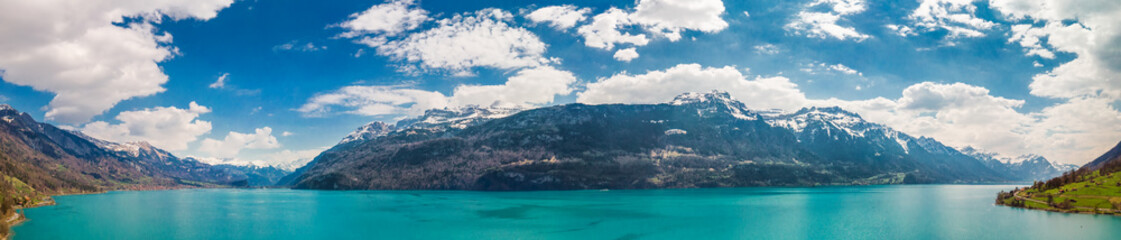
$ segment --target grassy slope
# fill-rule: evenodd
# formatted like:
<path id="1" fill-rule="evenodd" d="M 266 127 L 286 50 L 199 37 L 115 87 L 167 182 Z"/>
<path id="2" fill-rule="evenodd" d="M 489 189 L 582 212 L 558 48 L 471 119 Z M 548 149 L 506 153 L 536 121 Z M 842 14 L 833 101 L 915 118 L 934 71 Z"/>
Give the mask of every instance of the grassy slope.
<path id="1" fill-rule="evenodd" d="M 1025 201 L 1025 207 L 1036 209 L 1059 211 L 1090 212 L 1111 212 L 1115 209 L 1121 209 L 1121 173 L 1115 173 L 1102 176 L 1097 170 L 1086 176 L 1086 180 L 1064 185 L 1058 188 L 1043 191 L 1033 188 L 1028 188 L 1016 193 L 1016 195 L 1043 202 L 1048 202 L 1048 196 L 1052 197 L 1052 203 L 1060 203 L 1070 199 L 1071 209 L 1062 209 L 1053 204 L 1044 204 L 1031 201 Z M 1012 205 L 1012 197 L 1001 199 L 1004 205 Z"/>

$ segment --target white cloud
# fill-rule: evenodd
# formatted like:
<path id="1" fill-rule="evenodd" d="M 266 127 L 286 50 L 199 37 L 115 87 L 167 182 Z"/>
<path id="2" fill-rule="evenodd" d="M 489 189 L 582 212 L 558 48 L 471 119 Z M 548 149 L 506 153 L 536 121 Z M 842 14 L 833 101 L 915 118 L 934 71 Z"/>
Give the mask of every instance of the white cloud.
<path id="1" fill-rule="evenodd" d="M 283 131 L 281 135 L 282 136 L 286 137 L 294 135 L 294 133 L 287 131 Z"/>
<path id="2" fill-rule="evenodd" d="M 614 59 L 621 61 L 628 62 L 640 56 L 639 55 L 634 47 L 631 48 L 621 49 L 617 51 L 614 55 Z"/>
<path id="3" fill-rule="evenodd" d="M 732 65 L 719 68 L 703 67 L 698 64 L 681 64 L 664 70 L 647 72 L 643 74 L 634 75 L 624 72 L 587 84 L 587 90 L 578 94 L 577 102 L 593 104 L 614 103 L 658 103 L 667 102 L 683 92 L 706 92 L 714 90 L 726 91 L 750 107 L 760 109 L 770 109 L 775 108 L 789 110 L 793 110 L 808 104 L 804 94 L 797 89 L 797 85 L 784 77 L 759 77 L 749 80 Z"/>
<path id="4" fill-rule="evenodd" d="M 590 8 L 578 8 L 572 5 L 561 5 L 557 6 L 549 6 L 538 9 L 526 15 L 526 18 L 536 23 L 549 22 L 549 25 L 555 29 L 562 30 L 573 28 L 578 23 L 588 18 L 585 16 L 591 12 Z"/>
<path id="5" fill-rule="evenodd" d="M 915 30 L 909 26 L 892 24 L 888 24 L 884 26 L 894 32 L 899 36 L 904 37 L 916 35 Z"/>
<path id="6" fill-rule="evenodd" d="M 97 138 L 118 142 L 146 141 L 154 146 L 164 149 L 174 151 L 187 149 L 187 144 L 194 141 L 200 136 L 211 130 L 211 122 L 198 120 L 199 115 L 210 112 L 209 108 L 191 102 L 188 109 L 181 109 L 174 107 L 159 107 L 135 111 L 127 111 L 121 112 L 115 117 L 121 123 L 113 124 L 102 121 L 91 122 L 82 127 L 81 131 L 87 135 Z"/>
<path id="7" fill-rule="evenodd" d="M 55 94 L 45 115 L 47 119 L 65 123 L 80 124 L 109 109 L 122 100 L 155 94 L 165 90 L 162 86 L 168 79 L 157 64 L 173 57 L 179 51 L 170 45 L 173 36 L 166 33 L 159 33 L 150 22 L 157 21 L 165 15 L 174 20 L 191 18 L 205 20 L 215 17 L 218 11 L 230 5 L 233 0 L 176 1 L 65 1 L 53 0 L 31 1 L 8 1 L 0 3 L 0 22 L 4 23 L 0 30 L 0 71 L 4 81 Z M 114 25 L 123 21 L 123 17 L 142 17 L 142 21 L 135 21 L 123 26 Z"/>
<path id="8" fill-rule="evenodd" d="M 338 25 L 349 30 L 339 36 L 350 38 L 370 34 L 383 34 L 391 36 L 399 34 L 403 32 L 417 28 L 423 23 L 431 19 L 427 16 L 428 12 L 415 6 L 415 0 L 392 0 L 383 4 L 375 5 L 363 12 L 352 14 L 347 21 Z"/>
<path id="9" fill-rule="evenodd" d="M 839 63 L 837 64 L 830 65 L 820 62 L 815 62 L 804 65 L 800 70 L 807 73 L 812 74 L 828 73 L 829 72 L 850 75 L 863 76 L 862 73 L 849 67 Z"/>
<path id="10" fill-rule="evenodd" d="M 502 85 L 459 85 L 450 97 L 438 92 L 413 89 L 402 86 L 348 86 L 333 92 L 318 95 L 308 100 L 298 111 L 309 117 L 322 116 L 337 111 L 333 108 L 345 109 L 344 113 L 369 116 L 420 115 L 426 110 L 449 107 L 455 108 L 471 105 L 503 107 L 524 107 L 537 106 L 553 102 L 556 95 L 565 95 L 572 92 L 571 85 L 577 81 L 573 73 L 546 66 L 524 69 L 519 71 Z"/>
<path id="11" fill-rule="evenodd" d="M 268 126 L 255 129 L 254 133 L 242 133 L 230 131 L 223 140 L 219 140 L 208 138 L 201 141 L 197 151 L 209 154 L 210 157 L 223 158 L 232 158 L 237 157 L 241 150 L 246 149 L 270 149 L 279 148 L 280 144 L 275 137 L 271 135 L 272 129 Z"/>
<path id="12" fill-rule="evenodd" d="M 962 83 L 944 84 L 926 82 L 913 85 L 903 90 L 901 99 L 878 98 L 860 101 L 826 100 L 813 100 L 813 105 L 839 105 L 846 109 L 858 112 L 867 120 L 884 124 L 912 135 L 932 137 L 951 146 L 976 146 L 1007 155 L 1040 154 L 1050 159 L 1068 163 L 1084 163 L 1107 150 L 1121 138 L 1121 114 L 1106 101 L 1099 99 L 1078 99 L 1048 107 L 1039 112 L 1023 113 L 1016 111 L 1025 101 L 992 96 L 988 89 Z"/>
<path id="13" fill-rule="evenodd" d="M 633 34 L 621 32 L 620 29 L 626 26 L 634 24 L 629 14 L 622 10 L 617 8 L 612 8 L 604 12 L 594 16 L 592 23 L 580 27 L 576 30 L 584 39 L 585 45 L 589 47 L 598 48 L 606 50 L 610 50 L 614 48 L 615 44 L 630 44 L 636 46 L 643 46 L 648 44 L 649 40 L 645 34 Z"/>
<path id="14" fill-rule="evenodd" d="M 1034 77 L 1029 87 L 1032 95 L 1056 99 L 1060 102 L 1041 111 L 1025 114 L 1035 120 L 1029 129 L 1018 131 L 1025 145 L 1038 150 L 1046 157 L 1070 163 L 1085 162 L 1109 148 L 1121 137 L 1121 122 L 1118 118 L 1121 114 L 1113 104 L 1121 98 L 1121 24 L 1117 24 L 1116 18 L 1121 12 L 1121 4 L 1111 0 L 1067 1 L 1024 0 L 991 0 L 988 6 L 1013 23 L 1008 41 L 1023 48 L 1026 56 L 1036 56 L 1046 59 L 1054 59 L 1059 52 L 1072 54 L 1076 57 Z M 979 24 L 965 25 L 984 27 L 989 24 L 976 21 L 973 16 L 959 15 L 958 19 L 968 20 Z M 1043 64 L 1033 64 L 1038 67 Z"/>
<path id="15" fill-rule="evenodd" d="M 759 54 L 768 55 L 772 55 L 776 54 L 780 52 L 780 49 L 775 45 L 771 44 L 767 43 L 769 44 L 763 44 L 754 46 L 755 51 Z"/>
<path id="16" fill-rule="evenodd" d="M 214 165 L 221 164 L 248 166 L 270 166 L 289 171 L 293 171 L 304 166 L 329 147 L 321 147 L 312 149 L 300 150 L 292 150 L 286 149 L 244 158 L 225 158 L 207 157 L 191 156 L 202 162 Z"/>
<path id="17" fill-rule="evenodd" d="M 1027 51 L 1026 55 L 1031 56 L 1032 55 L 1047 59 L 1051 59 L 1055 58 L 1055 54 L 1044 45 L 1043 39 L 1050 33 L 1047 32 L 1058 30 L 1056 29 L 1052 29 L 1044 30 L 1049 27 L 1052 28 L 1061 27 L 1063 26 L 1052 25 L 1041 28 L 1036 28 L 1029 24 L 1019 24 L 1011 26 L 1011 35 L 1008 40 L 1009 43 L 1017 43 Z M 1079 29 L 1075 26 L 1074 31 L 1087 31 L 1089 30 Z"/>
<path id="18" fill-rule="evenodd" d="M 218 89 L 223 88 L 225 87 L 225 83 L 228 76 L 228 73 L 224 73 L 218 77 L 216 81 L 208 86 L 209 88 Z"/>
<path id="19" fill-rule="evenodd" d="M 312 98 L 297 110 L 305 116 L 314 117 L 322 117 L 329 113 L 336 112 L 334 108 L 340 108 L 345 109 L 345 113 L 358 115 L 377 116 L 402 114 L 411 115 L 419 115 L 428 109 L 444 107 L 448 105 L 448 100 L 442 93 L 422 90 L 410 89 L 401 86 L 347 86 L 333 92 L 318 95 Z"/>
<path id="20" fill-rule="evenodd" d="M 721 18 L 725 9 L 721 0 L 639 0 L 632 12 L 612 7 L 604 12 L 594 16 L 592 23 L 579 27 L 577 31 L 584 39 L 586 46 L 608 50 L 613 49 L 616 44 L 629 44 L 633 46 L 643 46 L 648 44 L 650 40 L 643 34 L 634 34 L 622 32 L 627 28 L 640 27 L 644 30 L 672 41 L 677 41 L 681 39 L 681 31 L 692 30 L 707 33 L 715 33 L 727 28 L 728 24 Z"/>
<path id="21" fill-rule="evenodd" d="M 406 62 L 419 64 L 421 70 L 446 70 L 460 76 L 472 75 L 471 67 L 492 67 L 502 69 L 513 69 L 539 66 L 556 61 L 544 57 L 547 45 L 531 32 L 523 28 L 509 26 L 512 16 L 509 12 L 497 9 L 484 9 L 473 13 L 457 14 L 450 18 L 438 20 L 438 26 L 421 32 L 412 33 L 401 39 L 392 40 L 383 35 L 370 35 L 361 37 L 358 42 L 377 49 L 377 54 Z M 410 66 L 402 69 L 407 71 L 418 70 Z"/>
<path id="22" fill-rule="evenodd" d="M 981 31 L 993 28 L 997 24 L 974 16 L 976 11 L 975 0 L 922 0 L 919 6 L 907 17 L 914 22 L 916 29 L 931 31 L 940 29 L 948 32 L 947 39 L 953 39 L 965 37 L 981 37 L 986 35 Z M 910 31 L 910 28 L 901 28 L 899 33 L 905 35 L 904 32 Z"/>
<path id="23" fill-rule="evenodd" d="M 556 95 L 568 95 L 572 90 L 570 86 L 577 81 L 571 72 L 559 70 L 546 66 L 536 68 L 524 69 L 508 79 L 506 83 L 501 85 L 461 85 L 456 88 L 449 102 L 451 106 L 456 107 L 470 105 L 512 107 L 525 107 L 545 104 L 553 102 Z"/>
<path id="24" fill-rule="evenodd" d="M 681 37 L 681 32 L 685 30 L 694 30 L 709 33 L 715 33 L 724 29 L 729 25 L 721 17 L 725 9 L 722 0 L 640 0 L 631 16 L 633 21 L 644 26 L 647 31 L 658 33 L 672 41 L 678 41 Z"/>
<path id="25" fill-rule="evenodd" d="M 839 40 L 851 39 L 857 41 L 861 41 L 871 36 L 858 32 L 852 27 L 839 25 L 838 21 L 843 20 L 843 17 L 865 11 L 865 2 L 862 0 L 818 0 L 805 5 L 803 10 L 796 14 L 795 19 L 786 25 L 785 28 L 798 34 L 814 38 L 835 38 Z M 828 11 L 822 12 L 812 11 L 823 6 L 829 6 Z"/>
<path id="26" fill-rule="evenodd" d="M 1072 53 L 1078 56 L 1073 60 L 1061 64 L 1047 72 L 1036 75 L 1030 86 L 1033 95 L 1068 99 L 1090 97 L 1099 97 L 1113 99 L 1121 99 L 1121 24 L 1117 23 L 1116 17 L 1121 13 L 1121 5 L 1115 1 L 1105 0 L 1078 1 L 992 0 L 990 6 L 1011 20 L 1034 24 L 1014 24 L 1009 41 L 1018 43 L 1027 50 L 1026 55 L 1033 55 L 1045 58 L 1054 58 L 1054 52 Z"/>
<path id="27" fill-rule="evenodd" d="M 311 42 L 301 43 L 298 41 L 294 40 L 283 44 L 277 45 L 273 47 L 273 51 L 290 51 L 313 52 L 322 50 L 326 50 L 328 48 L 325 46 L 318 46 Z"/>
<path id="28" fill-rule="evenodd" d="M 848 67 L 842 64 L 838 63 L 839 64 L 829 65 L 828 67 L 830 70 L 842 73 L 844 74 L 853 75 L 863 76 L 863 74 L 858 71 Z"/>
<path id="29" fill-rule="evenodd" d="M 682 64 L 664 70 L 650 71 L 643 74 L 631 74 L 624 72 L 586 84 L 586 91 L 577 93 L 577 102 L 592 104 L 617 103 L 663 103 L 683 92 L 705 92 L 713 90 L 726 91 L 752 108 L 794 110 L 806 106 L 838 106 L 859 113 L 867 120 L 883 124 L 912 135 L 933 137 L 951 146 L 975 146 L 1009 155 L 1040 154 L 1050 159 L 1068 163 L 1083 163 L 1104 152 L 1121 138 L 1121 112 L 1106 98 L 1075 98 L 1037 112 L 1023 113 L 1018 110 L 1026 101 L 993 96 L 987 88 L 960 83 L 945 84 L 925 82 L 906 87 L 898 99 L 877 98 L 853 101 L 834 99 L 807 99 L 797 85 L 782 77 L 756 77 L 750 80 L 732 66 L 719 68 L 705 67 L 695 64 Z M 857 71 L 840 64 L 830 65 L 815 62 L 814 68 L 848 74 L 860 75 Z"/>

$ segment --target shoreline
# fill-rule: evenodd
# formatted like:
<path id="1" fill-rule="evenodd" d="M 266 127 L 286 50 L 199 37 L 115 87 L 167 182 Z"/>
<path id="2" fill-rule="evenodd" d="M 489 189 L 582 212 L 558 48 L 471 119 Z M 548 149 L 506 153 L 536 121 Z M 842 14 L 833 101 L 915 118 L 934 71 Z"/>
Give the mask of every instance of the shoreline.
<path id="1" fill-rule="evenodd" d="M 1005 203 L 1009 198 L 998 199 L 995 205 L 1021 209 L 1034 210 L 1040 210 L 1050 212 L 1064 213 L 1083 214 L 1100 215 L 1121 216 L 1121 210 L 1113 209 L 1094 208 L 1082 207 L 1073 207 L 1070 209 L 1061 209 L 1041 201 L 1020 195 L 1024 190 L 1020 190 L 1018 191 L 1014 191 L 1010 193 L 1013 200 L 1027 201 L 1048 206 L 1048 208 L 1039 208 L 1030 206 L 1025 204 L 1022 206 L 1017 206 Z"/>

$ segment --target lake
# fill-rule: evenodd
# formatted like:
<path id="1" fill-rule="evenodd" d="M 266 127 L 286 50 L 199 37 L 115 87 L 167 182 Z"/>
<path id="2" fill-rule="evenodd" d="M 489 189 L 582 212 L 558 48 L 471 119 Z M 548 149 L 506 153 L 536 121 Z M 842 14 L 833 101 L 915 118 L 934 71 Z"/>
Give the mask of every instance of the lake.
<path id="1" fill-rule="evenodd" d="M 875 239 L 1121 239 L 1121 217 L 1056 213 L 1018 209 L 994 205 L 995 192 L 1016 187 L 1007 185 L 895 185 L 889 186 L 643 190 L 517 192 L 420 191 L 319 191 L 268 189 L 204 189 L 121 192 L 56 197 L 57 205 L 25 210 L 31 220 L 14 228 L 14 239 Z"/>

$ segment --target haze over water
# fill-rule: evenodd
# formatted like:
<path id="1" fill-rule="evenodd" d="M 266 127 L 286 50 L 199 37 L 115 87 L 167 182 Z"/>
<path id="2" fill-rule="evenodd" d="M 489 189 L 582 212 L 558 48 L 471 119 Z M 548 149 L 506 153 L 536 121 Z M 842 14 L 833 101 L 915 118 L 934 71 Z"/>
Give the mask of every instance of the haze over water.
<path id="1" fill-rule="evenodd" d="M 646 190 L 606 191 L 506 192 L 422 191 L 327 191 L 222 189 L 120 192 L 90 195 L 58 196 L 56 205 L 25 210 L 30 221 L 14 228 L 14 239 L 481 239 L 677 239 L 700 238 L 725 239 L 1105 239 L 1121 234 L 1121 217 L 1033 211 L 993 205 L 994 193 L 1016 187 L 1009 185 L 896 185 L 887 186 Z M 1029 229 L 1048 229 L 1044 231 L 1024 231 Z"/>

